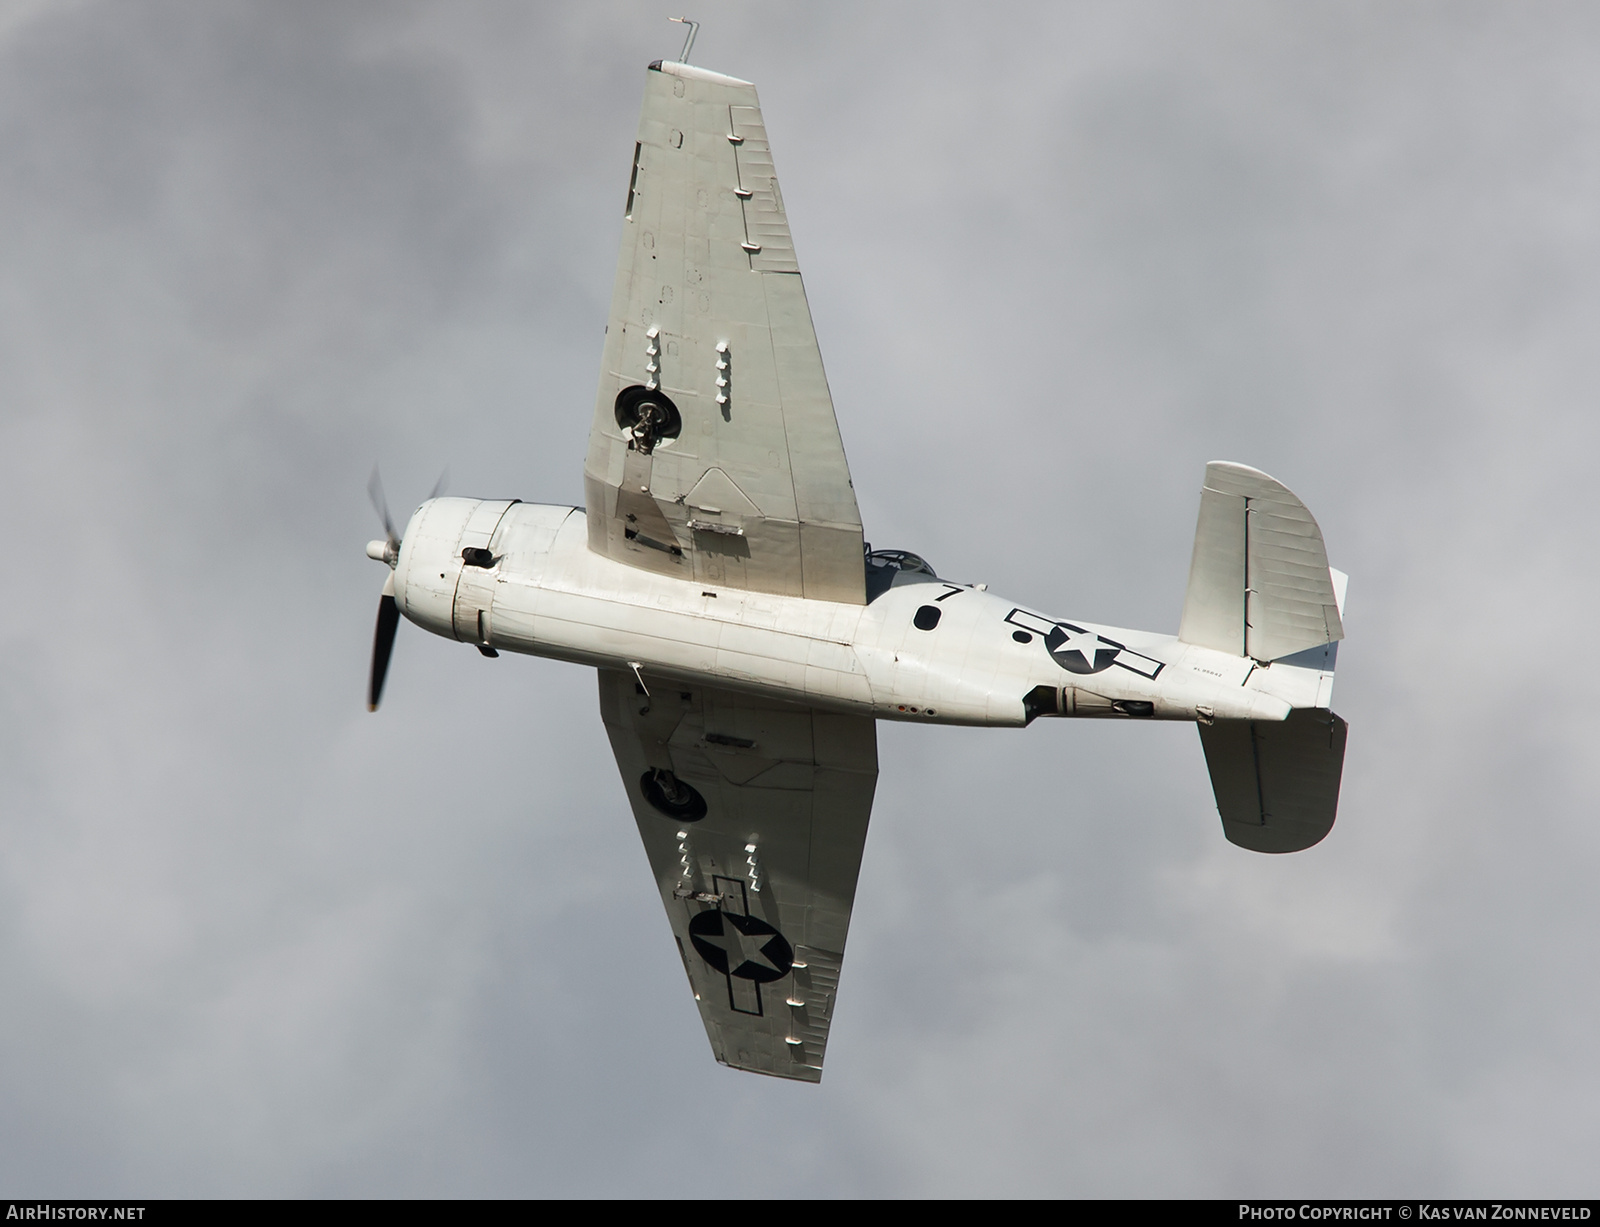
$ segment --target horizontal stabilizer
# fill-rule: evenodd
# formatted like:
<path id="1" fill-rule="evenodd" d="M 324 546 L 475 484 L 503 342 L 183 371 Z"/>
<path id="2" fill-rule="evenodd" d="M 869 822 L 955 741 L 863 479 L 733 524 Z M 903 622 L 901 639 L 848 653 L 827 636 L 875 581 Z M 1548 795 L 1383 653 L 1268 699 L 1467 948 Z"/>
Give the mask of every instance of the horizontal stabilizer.
<path id="1" fill-rule="evenodd" d="M 1291 491 L 1268 475 L 1243 465 L 1216 461 L 1207 465 L 1189 580 L 1178 638 L 1185 642 L 1266 662 L 1343 639 L 1340 605 L 1319 527 L 1307 508 Z"/>
<path id="2" fill-rule="evenodd" d="M 1325 837 L 1335 821 L 1347 732 L 1346 721 L 1322 709 L 1296 709 L 1283 721 L 1224 721 L 1198 727 L 1226 839 L 1242 847 L 1259 852 L 1291 852 L 1308 848 Z"/>

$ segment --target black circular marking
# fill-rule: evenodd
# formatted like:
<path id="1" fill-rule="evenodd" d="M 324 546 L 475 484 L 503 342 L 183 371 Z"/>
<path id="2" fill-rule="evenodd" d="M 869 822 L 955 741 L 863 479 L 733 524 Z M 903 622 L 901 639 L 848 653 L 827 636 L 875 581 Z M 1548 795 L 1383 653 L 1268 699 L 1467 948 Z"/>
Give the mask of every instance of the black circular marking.
<path id="1" fill-rule="evenodd" d="M 1033 637 L 1029 632 L 1021 630 L 1017 630 L 1012 633 L 1012 638 L 1017 642 L 1021 644 L 1026 644 L 1031 642 Z"/>
<path id="2" fill-rule="evenodd" d="M 648 389 L 641 385 L 632 385 L 622 390 L 615 400 L 615 418 L 618 425 L 624 432 L 632 432 L 649 412 L 653 419 L 650 447 L 660 440 L 677 438 L 682 428 L 681 416 L 677 407 L 660 389 Z"/>
<path id="3" fill-rule="evenodd" d="M 917 629 L 930 632 L 937 626 L 940 620 L 942 611 L 937 605 L 923 605 L 917 611 L 912 622 Z"/>
<path id="4" fill-rule="evenodd" d="M 669 769 L 651 768 L 640 777 L 640 787 L 646 800 L 659 812 L 675 821 L 688 822 L 698 821 L 707 814 L 707 804 L 703 796 L 690 784 L 677 778 Z"/>
<path id="5" fill-rule="evenodd" d="M 693 946 L 702 959 L 720 973 L 758 983 L 773 982 L 788 974 L 793 964 L 793 949 L 780 932 L 760 918 L 717 910 L 706 910 L 691 918 L 689 929 Z M 729 950 L 715 939 L 725 939 L 729 927 L 746 939 L 767 939 L 758 946 L 759 953 L 771 966 L 746 958 L 734 966 L 730 966 Z M 743 943 L 733 946 L 737 950 Z"/>
<path id="6" fill-rule="evenodd" d="M 1046 636 L 1045 644 L 1052 657 L 1062 668 L 1077 674 L 1093 674 L 1110 667 L 1123 645 L 1097 637 L 1092 660 L 1086 660 L 1086 655 L 1081 649 L 1073 648 L 1063 650 L 1063 646 L 1068 640 L 1068 630 L 1078 637 L 1087 633 L 1073 624 L 1057 623 Z"/>

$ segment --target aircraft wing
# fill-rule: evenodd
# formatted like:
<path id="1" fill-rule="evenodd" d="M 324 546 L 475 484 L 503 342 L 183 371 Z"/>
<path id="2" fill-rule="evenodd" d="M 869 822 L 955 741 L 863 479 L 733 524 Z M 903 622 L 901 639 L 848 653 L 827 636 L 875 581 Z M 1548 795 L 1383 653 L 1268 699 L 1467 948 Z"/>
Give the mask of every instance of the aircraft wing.
<path id="1" fill-rule="evenodd" d="M 712 585 L 859 604 L 865 601 L 862 526 L 755 89 L 750 83 L 676 62 L 651 65 L 635 149 L 585 477 L 591 549 L 622 562 Z"/>
<path id="2" fill-rule="evenodd" d="M 877 774 L 876 736 L 874 720 L 762 700 L 714 689 L 685 690 L 646 677 L 649 694 L 631 673 L 599 670 L 601 712 L 675 939 L 717 1060 L 735 1068 L 806 1081 L 819 1081 Z"/>

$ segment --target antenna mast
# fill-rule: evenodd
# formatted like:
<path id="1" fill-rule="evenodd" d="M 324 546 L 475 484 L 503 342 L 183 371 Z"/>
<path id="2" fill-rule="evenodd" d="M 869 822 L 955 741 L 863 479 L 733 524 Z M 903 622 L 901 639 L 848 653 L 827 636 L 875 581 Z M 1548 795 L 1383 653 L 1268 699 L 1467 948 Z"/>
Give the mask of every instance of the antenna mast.
<path id="1" fill-rule="evenodd" d="M 678 62 L 687 64 L 691 50 L 701 24 L 686 17 L 672 17 L 668 20 L 676 23 L 687 24 L 690 28 Z"/>

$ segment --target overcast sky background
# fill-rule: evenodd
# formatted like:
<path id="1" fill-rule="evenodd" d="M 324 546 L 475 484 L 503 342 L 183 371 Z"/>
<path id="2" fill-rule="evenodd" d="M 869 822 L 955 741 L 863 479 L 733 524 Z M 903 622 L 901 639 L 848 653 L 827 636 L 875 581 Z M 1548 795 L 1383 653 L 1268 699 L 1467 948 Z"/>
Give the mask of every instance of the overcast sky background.
<path id="1" fill-rule="evenodd" d="M 1225 843 L 1191 728 L 1041 722 L 1025 732 L 881 727 L 882 771 L 823 1085 L 784 1084 L 715 1066 L 674 950 L 583 668 L 477 653 L 402 625 L 382 713 L 362 707 L 381 568 L 362 555 L 377 527 L 363 488 L 375 459 L 402 516 L 449 465 L 453 494 L 577 502 L 645 63 L 677 54 L 682 34 L 654 4 L 8 2 L 0 12 L 0 786 L 0 1193 L 15 1195 L 807 1195 L 1594 1196 L 1600 1140 L 1600 840 L 1592 750 L 1600 305 L 1600 9 L 1584 4 L 699 5 L 696 62 L 758 83 L 869 539 L 1063 616 L 1170 631 L 1177 626 L 1204 462 L 1232 458 L 1271 471 L 1308 502 L 1351 586 L 1335 706 L 1351 723 L 1339 824 L 1313 851 L 1262 858 Z"/>

